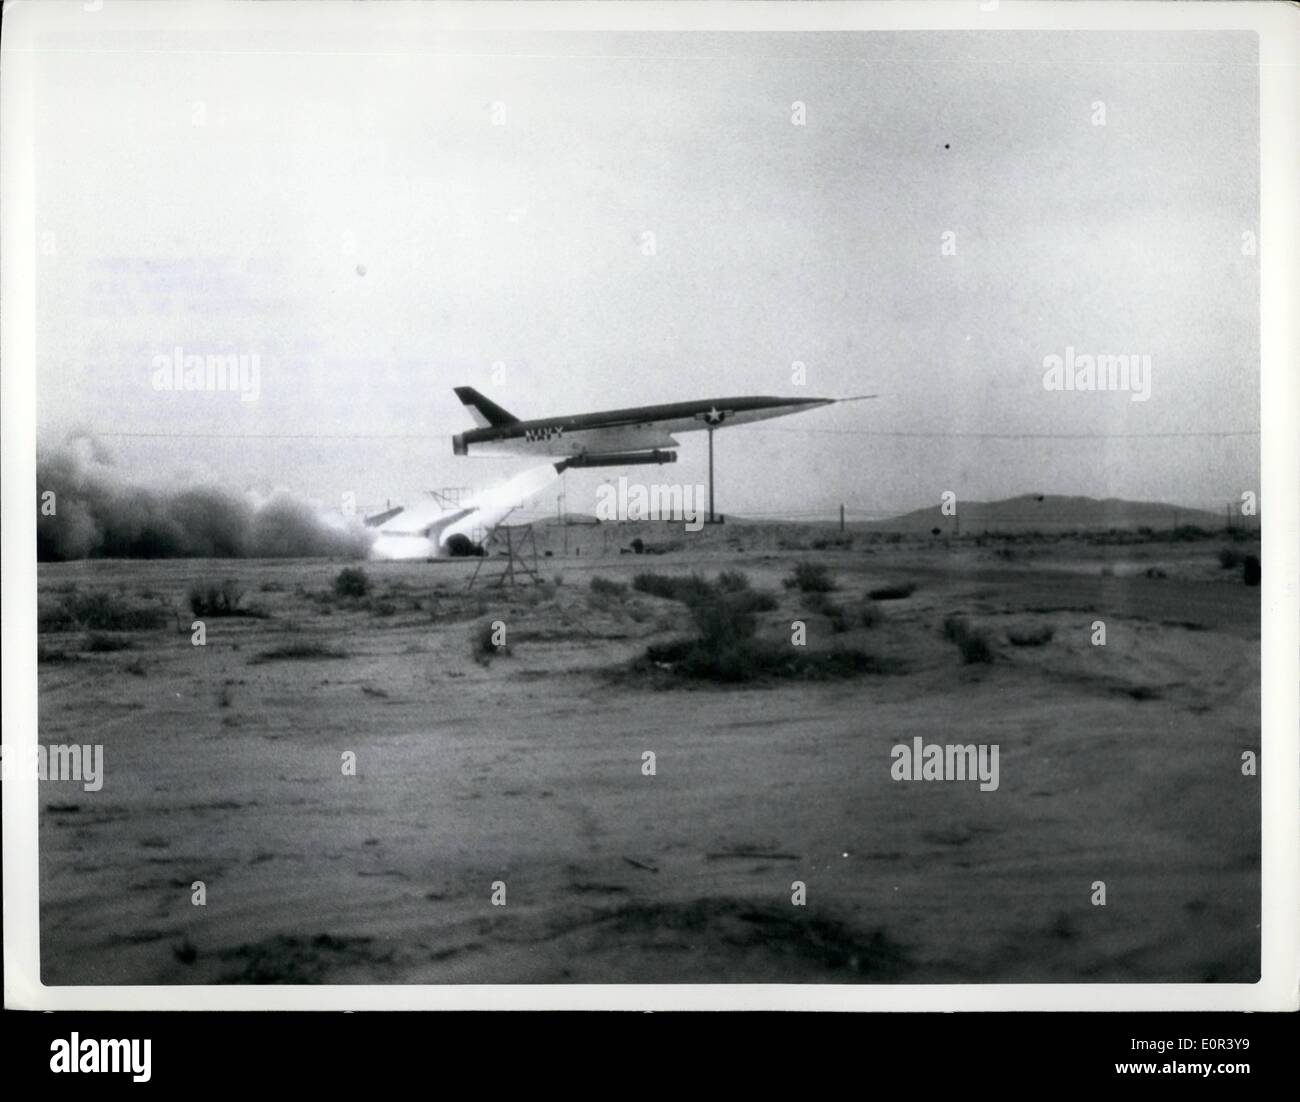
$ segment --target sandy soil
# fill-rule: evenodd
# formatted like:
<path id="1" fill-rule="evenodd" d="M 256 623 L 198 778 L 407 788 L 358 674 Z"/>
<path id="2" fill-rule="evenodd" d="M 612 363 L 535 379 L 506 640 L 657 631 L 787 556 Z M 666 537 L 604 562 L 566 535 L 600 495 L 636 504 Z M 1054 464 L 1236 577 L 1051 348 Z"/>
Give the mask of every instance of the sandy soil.
<path id="1" fill-rule="evenodd" d="M 1220 542 L 1107 547 L 1070 539 L 1034 547 L 856 540 L 853 549 L 797 550 L 792 537 L 731 527 L 658 557 L 617 554 L 625 535 L 569 532 L 570 554 L 541 560 L 545 587 L 464 592 L 475 563 L 364 564 L 374 586 L 366 601 L 335 600 L 331 586 L 343 563 L 319 561 L 106 561 L 40 566 L 42 611 L 75 592 L 108 591 L 137 607 L 167 607 L 168 627 L 130 633 L 124 650 L 90 651 L 84 630 L 41 633 L 40 741 L 104 744 L 103 790 L 52 780 L 41 787 L 42 974 L 46 983 L 883 982 L 1251 981 L 1258 977 L 1260 814 L 1258 779 L 1241 775 L 1241 752 L 1259 749 L 1259 593 L 1214 561 Z M 688 631 L 684 606 L 645 594 L 593 595 L 590 578 L 741 568 L 782 603 L 761 619 L 774 638 L 804 618 L 812 647 L 854 646 L 894 661 L 898 668 L 844 680 L 694 686 L 665 671 L 626 672 L 648 645 Z M 891 747 L 914 739 L 1000 746 L 1000 787 L 985 793 L 974 783 L 893 781 Z M 834 601 L 856 611 L 867 588 L 912 580 L 914 595 L 880 603 L 882 622 L 838 633 L 780 580 L 799 561 L 825 562 L 838 581 Z M 263 617 L 206 617 L 207 645 L 192 646 L 186 595 L 193 582 L 231 578 Z M 990 634 L 994 663 L 966 666 L 940 626 L 955 611 Z M 475 647 L 479 629 L 496 618 L 506 623 L 510 654 L 487 657 Z M 307 643 L 338 655 L 266 659 L 277 647 Z M 1014 647 L 1006 635 L 1051 626 L 1050 642 Z M 1089 641 L 1096 619 L 1107 622 L 1107 646 Z M 806 906 L 791 905 L 792 882 L 806 884 Z M 207 905 L 191 905 L 191 883 L 202 880 Z M 1094 881 L 1106 882 L 1106 906 L 1092 905 Z M 643 752 L 656 754 L 656 776 L 642 776 Z M 342 773 L 344 752 L 356 753 L 357 776 Z M 506 906 L 492 905 L 495 881 L 506 883 Z"/>

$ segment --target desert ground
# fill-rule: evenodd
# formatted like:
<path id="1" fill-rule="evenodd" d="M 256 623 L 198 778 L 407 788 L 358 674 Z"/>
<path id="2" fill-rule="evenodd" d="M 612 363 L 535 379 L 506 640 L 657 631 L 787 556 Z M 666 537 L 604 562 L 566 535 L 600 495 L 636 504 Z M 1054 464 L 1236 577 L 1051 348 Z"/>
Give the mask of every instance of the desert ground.
<path id="1" fill-rule="evenodd" d="M 45 984 L 723 982 L 1249 982 L 1259 978 L 1260 810 L 1258 778 L 1242 775 L 1242 754 L 1260 746 L 1260 592 L 1218 559 L 1227 537 L 1126 539 L 1085 536 L 942 539 L 728 522 L 692 536 L 662 523 L 543 530 L 536 584 L 496 588 L 504 559 L 360 564 L 370 584 L 359 597 L 334 592 L 344 560 L 109 560 L 40 564 L 39 739 L 44 744 L 103 744 L 104 786 L 49 780 L 40 786 L 41 971 Z M 794 621 L 806 624 L 806 655 L 852 652 L 861 659 L 835 674 L 815 665 L 730 681 L 690 676 L 665 653 L 696 630 L 688 604 L 631 586 L 638 572 L 712 579 L 735 570 L 771 599 L 754 618 L 765 647 L 790 647 Z M 891 747 L 923 741 L 999 746 L 999 783 L 894 780 Z M 835 589 L 819 594 L 783 584 L 800 563 L 823 566 Z M 190 591 L 224 585 L 231 605 L 195 616 Z M 946 626 L 956 616 L 986 650 L 969 652 Z M 506 646 L 487 639 L 499 620 Z M 646 554 L 626 550 L 639 532 Z"/>

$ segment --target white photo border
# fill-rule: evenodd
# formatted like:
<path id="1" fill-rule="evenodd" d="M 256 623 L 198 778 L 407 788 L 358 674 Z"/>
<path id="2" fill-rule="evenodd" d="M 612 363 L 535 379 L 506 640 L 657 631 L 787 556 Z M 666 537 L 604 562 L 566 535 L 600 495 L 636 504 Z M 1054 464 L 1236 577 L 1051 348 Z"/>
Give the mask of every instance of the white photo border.
<path id="1" fill-rule="evenodd" d="M 404 29 L 808 32 L 976 30 L 1253 31 L 1260 35 L 1261 499 L 1268 508 L 1262 527 L 1262 858 L 1261 979 L 1257 984 L 653 985 L 44 986 L 40 981 L 37 782 L 6 781 L 3 804 L 5 1006 L 36 1010 L 270 1010 L 559 1009 L 875 1011 L 1192 1010 L 1296 1010 L 1300 923 L 1300 693 L 1296 665 L 1300 642 L 1300 440 L 1295 419 L 1300 409 L 1300 224 L 1297 220 L 1300 153 L 1294 106 L 1300 102 L 1300 20 L 1295 6 L 1271 3 L 1037 2 L 741 2 L 722 0 L 475 3 L 468 2 L 347 4 L 316 0 L 288 3 L 152 3 L 147 0 L 35 1 L 5 4 L 0 89 L 0 288 L 0 425 L 3 442 L 0 563 L 4 750 L 22 755 L 37 742 L 35 435 L 35 225 L 32 96 L 44 35 L 84 29 L 92 19 L 121 32 L 216 26 L 333 33 L 359 28 L 401 36 Z"/>

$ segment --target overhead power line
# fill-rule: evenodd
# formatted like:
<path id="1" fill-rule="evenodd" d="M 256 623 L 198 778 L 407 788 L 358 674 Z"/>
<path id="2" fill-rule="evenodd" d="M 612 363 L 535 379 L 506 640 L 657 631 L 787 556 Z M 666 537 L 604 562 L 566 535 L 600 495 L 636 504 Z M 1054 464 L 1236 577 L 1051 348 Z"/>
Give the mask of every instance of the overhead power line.
<path id="1" fill-rule="evenodd" d="M 1142 439 L 1256 437 L 1260 435 L 1260 430 L 1204 430 L 1116 433 L 1028 433 L 810 429 L 784 428 L 758 428 L 745 425 L 737 427 L 742 431 L 753 433 L 793 433 L 807 435 L 832 435 L 873 436 L 885 438 L 1038 440 L 1070 439 Z M 350 440 L 357 439 L 430 441 L 450 438 L 450 434 L 436 433 L 278 433 L 201 432 L 102 431 L 91 434 L 101 438 L 279 440 Z"/>

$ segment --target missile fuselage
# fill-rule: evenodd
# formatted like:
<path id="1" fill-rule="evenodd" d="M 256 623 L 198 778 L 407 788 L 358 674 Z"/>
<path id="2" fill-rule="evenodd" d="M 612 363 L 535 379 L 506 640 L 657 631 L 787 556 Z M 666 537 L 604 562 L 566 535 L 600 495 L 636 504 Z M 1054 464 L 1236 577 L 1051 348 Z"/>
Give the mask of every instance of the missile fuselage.
<path id="1" fill-rule="evenodd" d="M 671 433 L 705 430 L 775 418 L 831 404 L 835 399 L 750 396 L 708 399 L 527 420 L 474 429 L 453 437 L 453 450 L 456 455 L 541 455 L 561 457 L 637 453 L 675 448 Z"/>

